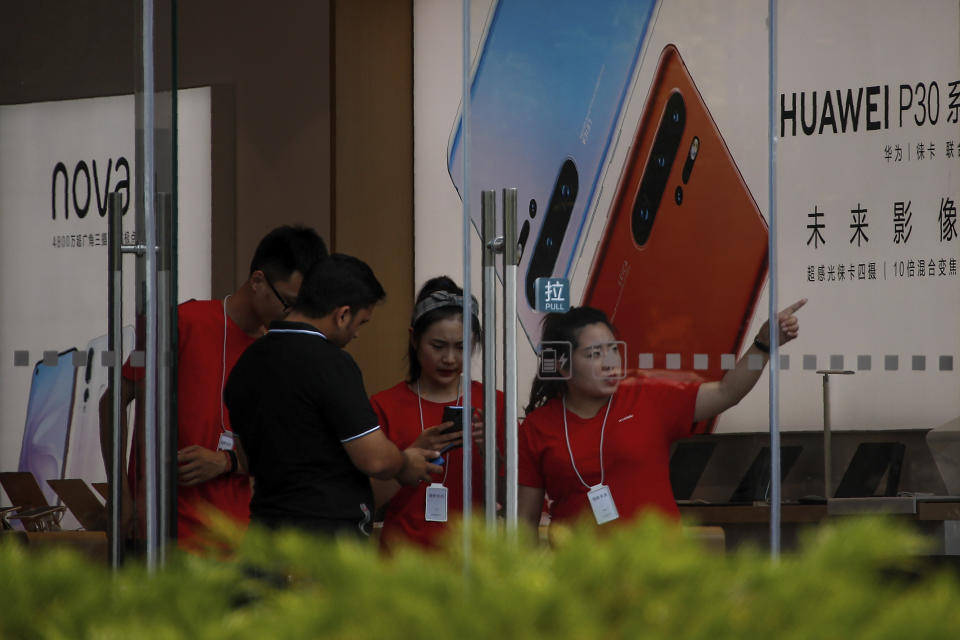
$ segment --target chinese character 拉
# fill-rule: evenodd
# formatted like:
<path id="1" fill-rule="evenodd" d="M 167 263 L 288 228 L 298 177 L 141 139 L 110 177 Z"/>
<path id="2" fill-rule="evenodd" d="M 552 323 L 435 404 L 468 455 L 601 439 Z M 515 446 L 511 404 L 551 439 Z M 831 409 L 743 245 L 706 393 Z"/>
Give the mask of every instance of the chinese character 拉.
<path id="1" fill-rule="evenodd" d="M 562 302 L 564 299 L 564 286 L 562 282 L 548 282 L 545 287 L 545 301 L 549 303 L 552 302 Z"/>

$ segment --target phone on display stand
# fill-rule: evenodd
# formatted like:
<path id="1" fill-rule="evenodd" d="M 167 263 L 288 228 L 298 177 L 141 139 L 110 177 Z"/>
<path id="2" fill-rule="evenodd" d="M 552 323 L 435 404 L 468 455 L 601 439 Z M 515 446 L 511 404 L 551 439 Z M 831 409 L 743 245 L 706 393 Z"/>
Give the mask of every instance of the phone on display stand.
<path id="1" fill-rule="evenodd" d="M 19 471 L 32 473 L 44 494 L 48 504 L 57 505 L 60 497 L 47 484 L 47 480 L 63 478 L 66 449 L 70 434 L 71 418 L 76 370 L 72 358 L 77 349 L 71 348 L 58 354 L 56 363 L 49 364 L 42 359 L 33 368 L 24 430 L 18 466 Z"/>
<path id="2" fill-rule="evenodd" d="M 696 380 L 718 380 L 724 375 L 721 354 L 739 354 L 766 278 L 768 258 L 768 227 L 720 132 L 675 45 L 664 47 L 638 127 L 611 204 L 611 209 L 584 290 L 582 304 L 604 309 L 634 357 L 653 357 L 654 373 Z M 680 368 L 666 364 L 668 354 L 680 354 Z M 696 425 L 697 432 L 712 429 L 712 421 Z"/>
<path id="3" fill-rule="evenodd" d="M 108 385 L 110 369 L 103 364 L 102 354 L 107 351 L 108 339 L 107 335 L 101 335 L 89 341 L 86 347 L 86 364 L 77 368 L 77 379 L 75 397 L 72 409 L 72 425 L 66 457 L 65 478 L 81 478 L 91 483 L 107 481 L 100 445 L 99 416 L 99 402 Z M 122 361 L 125 361 L 134 345 L 134 326 L 128 325 L 122 328 L 122 338 L 124 347 Z"/>
<path id="4" fill-rule="evenodd" d="M 623 108 L 629 96 L 651 23 L 656 20 L 657 0 L 557 0 L 549 3 L 530 0 L 498 0 L 491 9 L 472 72 L 470 107 L 470 177 L 471 219 L 479 234 L 481 227 L 480 190 L 518 188 L 517 236 L 520 247 L 517 294 L 517 315 L 534 350 L 540 339 L 540 314 L 535 309 L 535 279 L 542 277 L 568 277 L 578 256 L 582 232 L 594 209 L 597 184 L 609 165 L 608 152 L 620 131 Z M 447 165 L 451 180 L 462 198 L 463 191 L 461 119 L 459 113 L 448 143 Z"/>

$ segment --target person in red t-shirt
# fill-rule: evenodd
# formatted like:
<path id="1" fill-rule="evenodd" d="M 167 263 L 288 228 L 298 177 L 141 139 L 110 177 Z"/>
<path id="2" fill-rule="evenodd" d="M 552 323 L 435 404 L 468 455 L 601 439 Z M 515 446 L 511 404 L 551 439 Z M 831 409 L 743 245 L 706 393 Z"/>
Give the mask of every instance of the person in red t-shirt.
<path id="1" fill-rule="evenodd" d="M 401 542 L 412 542 L 426 548 L 435 548 L 447 527 L 447 521 L 463 511 L 463 475 L 462 433 L 453 422 L 442 422 L 444 407 L 462 404 L 461 378 L 463 343 L 462 291 L 449 277 L 438 277 L 427 282 L 418 294 L 411 323 L 408 352 L 409 378 L 373 396 L 371 401 L 386 436 L 402 450 L 411 446 L 440 451 L 451 445 L 455 447 L 444 452 L 443 474 L 434 474 L 430 488 L 431 502 L 438 510 L 427 520 L 428 485 L 402 486 L 394 481 L 372 480 L 377 506 L 386 504 L 381 540 L 381 547 L 388 550 Z M 474 408 L 472 466 L 473 505 L 482 508 L 484 484 L 483 431 L 482 417 L 483 385 L 471 381 L 471 403 Z M 474 349 L 482 339 L 476 300 L 472 300 L 472 331 Z M 497 394 L 497 423 L 502 425 L 503 411 L 502 393 Z M 449 428 L 455 429 L 453 433 L 443 434 Z"/>
<path id="2" fill-rule="evenodd" d="M 223 405 L 223 385 L 238 358 L 272 320 L 284 317 L 296 300 L 303 275 L 316 260 L 327 257 L 326 246 L 315 230 L 305 227 L 282 226 L 273 230 L 261 240 L 252 259 L 249 277 L 242 286 L 222 300 L 188 301 L 178 306 L 177 419 L 178 438 L 177 539 L 180 548 L 197 551 L 203 547 L 199 535 L 205 527 L 203 509 L 214 506 L 244 526 L 249 522 L 250 479 L 240 467 L 228 414 Z M 122 492 L 121 525 L 124 534 L 136 540 L 144 537 L 143 433 L 141 428 L 134 427 L 134 445 Z M 124 364 L 121 388 L 122 405 L 127 405 L 142 393 L 144 369 L 128 362 Z M 110 399 L 108 391 L 100 402 L 101 444 L 105 460 L 110 460 Z M 126 442 L 126 424 L 124 419 L 122 442 Z"/>
<path id="3" fill-rule="evenodd" d="M 542 342 L 565 342 L 571 345 L 570 364 L 561 370 L 569 379 L 535 379 L 519 436 L 518 505 L 519 517 L 535 530 L 539 525 L 545 493 L 551 499 L 551 521 L 570 522 L 592 512 L 598 525 L 613 521 L 628 521 L 644 510 L 654 510 L 669 517 L 680 518 L 669 480 L 669 447 L 674 441 L 690 435 L 693 423 L 714 417 L 740 401 L 758 381 L 763 368 L 748 365 L 748 355 L 768 359 L 768 328 L 765 322 L 751 348 L 719 382 L 691 383 L 651 378 L 622 380 L 623 364 L 613 328 L 602 310 L 582 306 L 561 314 L 549 314 L 544 318 Z M 798 336 L 799 324 L 795 312 L 807 302 L 804 298 L 778 313 L 780 345 Z"/>

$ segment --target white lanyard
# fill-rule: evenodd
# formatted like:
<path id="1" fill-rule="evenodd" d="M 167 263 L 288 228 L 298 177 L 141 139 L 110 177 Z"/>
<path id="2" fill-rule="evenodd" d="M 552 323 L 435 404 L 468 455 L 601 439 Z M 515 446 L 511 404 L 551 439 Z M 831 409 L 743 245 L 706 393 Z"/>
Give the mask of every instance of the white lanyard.
<path id="1" fill-rule="evenodd" d="M 422 404 L 420 382 L 419 377 L 417 380 L 417 393 L 419 414 L 421 430 L 421 434 L 425 428 L 422 408 Z M 441 484 L 445 485 L 445 483 L 449 469 L 449 464 L 448 466 L 446 457 L 443 464 L 444 468 L 444 475 Z M 456 402 L 460 403 L 460 394 L 459 381 L 458 383 L 458 393 Z"/>
<path id="2" fill-rule="evenodd" d="M 592 486 L 585 482 L 578 470 L 576 466 L 570 442 L 568 430 L 567 417 L 567 411 L 565 403 L 565 396 L 562 396 L 563 419 L 565 439 L 573 469 L 581 483 L 589 490 Z M 600 444 L 600 465 L 601 475 L 599 485 L 603 485 L 604 481 L 605 473 L 603 461 L 603 446 L 605 427 L 612 402 L 613 396 L 611 396 L 608 402 L 601 429 Z"/>

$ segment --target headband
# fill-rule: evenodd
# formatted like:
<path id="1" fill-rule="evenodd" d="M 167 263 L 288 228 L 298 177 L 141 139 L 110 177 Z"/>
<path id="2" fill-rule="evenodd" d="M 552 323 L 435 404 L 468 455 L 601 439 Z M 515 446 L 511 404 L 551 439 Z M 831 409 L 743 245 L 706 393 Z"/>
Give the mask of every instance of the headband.
<path id="1" fill-rule="evenodd" d="M 446 291 L 434 291 L 418 303 L 415 306 L 411 320 L 411 328 L 425 314 L 436 309 L 450 307 L 462 308 L 464 304 L 464 299 L 461 295 L 457 295 Z M 471 295 L 471 315 L 479 320 L 479 306 L 475 297 Z"/>

